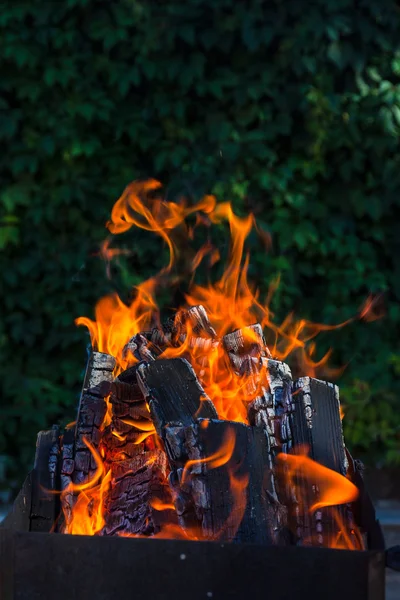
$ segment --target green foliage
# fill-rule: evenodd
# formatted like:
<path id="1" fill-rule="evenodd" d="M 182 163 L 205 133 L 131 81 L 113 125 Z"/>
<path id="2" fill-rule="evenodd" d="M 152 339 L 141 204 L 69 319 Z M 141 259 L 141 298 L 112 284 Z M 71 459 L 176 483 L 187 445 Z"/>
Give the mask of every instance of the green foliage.
<path id="1" fill-rule="evenodd" d="M 386 291 L 387 318 L 380 322 L 355 324 L 325 337 L 336 348 L 338 363 L 352 361 L 341 381 L 348 410 L 347 439 L 353 449 L 385 463 L 399 458 L 400 442 L 398 355 L 400 276 L 399 248 L 400 160 L 398 150 L 400 127 L 400 34 L 398 6 L 390 0 L 365 0 L 355 4 L 349 0 L 316 0 L 306 6 L 296 0 L 252 0 L 248 2 L 192 0 L 160 2 L 153 0 L 66 0 L 62 2 L 15 0 L 0 10 L 0 177 L 0 267 L 2 278 L 0 341 L 0 376 L 3 387 L 0 412 L 0 454 L 7 454 L 12 475 L 21 479 L 31 458 L 36 431 L 58 419 L 72 419 L 85 359 L 86 333 L 74 327 L 74 317 L 90 313 L 97 298 L 117 285 L 109 282 L 96 254 L 110 208 L 126 184 L 137 177 L 154 177 L 196 197 L 207 191 L 234 200 L 239 211 L 252 209 L 264 230 L 271 231 L 275 247 L 267 261 L 259 250 L 253 257 L 251 274 L 261 288 L 279 271 L 283 279 L 273 308 L 281 317 L 291 310 L 320 322 L 339 322 L 356 313 L 367 293 Z M 133 284 L 151 273 L 162 260 L 152 237 L 137 234 L 129 267 Z M 119 283 L 124 294 L 129 278 L 125 271 Z"/>

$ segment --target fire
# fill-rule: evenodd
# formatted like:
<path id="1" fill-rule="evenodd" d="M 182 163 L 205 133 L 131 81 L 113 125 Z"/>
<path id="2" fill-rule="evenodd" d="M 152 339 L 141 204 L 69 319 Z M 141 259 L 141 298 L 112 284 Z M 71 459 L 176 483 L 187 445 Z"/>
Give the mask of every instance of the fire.
<path id="1" fill-rule="evenodd" d="M 331 351 L 316 360 L 314 339 L 321 332 L 342 327 L 355 319 L 349 319 L 337 325 L 313 323 L 303 319 L 296 320 L 293 314 L 288 315 L 281 324 L 277 324 L 269 307 L 274 293 L 279 284 L 279 279 L 272 283 L 266 297 L 261 300 L 259 291 L 253 288 L 248 279 L 249 256 L 245 250 L 245 241 L 253 231 L 259 232 L 253 215 L 238 217 L 229 202 L 218 203 L 214 196 L 207 196 L 191 206 L 183 199 L 178 202 L 166 202 L 161 195 L 161 184 L 153 179 L 145 182 L 134 182 L 127 187 L 112 209 L 111 218 L 107 225 L 112 234 L 120 234 L 136 227 L 152 232 L 162 238 L 169 250 L 169 263 L 156 275 L 136 286 L 134 300 L 127 306 L 116 293 L 105 297 L 96 304 L 94 321 L 86 317 L 77 318 L 76 323 L 88 327 L 94 349 L 116 356 L 118 366 L 116 374 L 126 368 L 132 356 L 127 357 L 123 350 L 129 339 L 138 333 L 160 325 L 157 294 L 163 287 L 177 283 L 188 274 L 177 275 L 171 271 L 181 255 L 188 250 L 198 228 L 227 223 L 230 231 L 230 251 L 223 274 L 218 280 L 204 285 L 195 284 L 194 279 L 196 270 L 208 254 L 211 264 L 219 260 L 219 251 L 208 241 L 195 255 L 191 262 L 192 282 L 186 296 L 186 307 L 203 305 L 206 310 L 219 338 L 231 331 L 259 322 L 273 341 L 271 352 L 276 359 L 285 360 L 290 354 L 295 353 L 304 373 L 314 376 L 326 370 Z M 169 358 L 188 354 L 208 396 L 212 398 L 220 418 L 246 422 L 246 412 L 242 402 L 251 400 L 247 393 L 246 377 L 239 377 L 226 368 L 226 355 L 222 346 L 209 340 L 210 352 L 206 353 L 192 343 L 193 337 L 189 330 L 186 337 L 177 344 L 171 343 L 164 356 Z M 368 301 L 360 312 L 360 317 L 366 319 L 374 303 Z M 194 228 L 187 222 L 190 216 L 197 216 Z M 330 370 L 329 375 L 337 374 L 339 370 Z M 107 249 L 111 243 L 107 237 Z"/>
<path id="2" fill-rule="evenodd" d="M 99 454 L 90 442 L 84 438 L 84 442 L 89 449 L 96 462 L 96 471 L 93 477 L 87 482 L 80 484 L 71 483 L 62 493 L 62 497 L 68 495 L 74 497 L 76 501 L 73 508 L 72 519 L 64 512 L 65 520 L 65 525 L 64 532 L 77 535 L 94 535 L 102 530 L 105 524 L 104 513 L 104 499 L 109 487 L 111 479 L 111 471 L 105 472 L 104 464 Z"/>
<path id="3" fill-rule="evenodd" d="M 337 534 L 335 538 L 329 540 L 330 547 L 348 549 L 363 549 L 363 544 L 360 534 L 356 528 L 349 533 L 337 508 L 338 506 L 352 503 L 358 498 L 359 490 L 348 478 L 310 459 L 306 454 L 306 448 L 299 454 L 279 454 L 276 459 L 281 468 L 283 477 L 290 489 L 293 490 L 300 505 L 309 494 L 308 490 L 312 489 L 315 500 L 309 507 L 309 514 L 315 516 L 320 510 L 328 507 L 337 527 Z"/>
<path id="4" fill-rule="evenodd" d="M 101 257 L 104 261 L 106 266 L 106 274 L 109 280 L 111 277 L 111 263 L 116 257 L 121 256 L 129 256 L 131 253 L 131 251 L 124 249 L 112 248 L 110 247 L 111 241 L 111 237 L 107 237 L 103 242 L 100 247 L 99 251 L 96 255 Z"/>
<path id="5" fill-rule="evenodd" d="M 310 508 L 310 512 L 314 512 L 324 507 L 331 506 L 335 506 L 347 503 L 354 502 L 358 496 L 358 488 L 348 479 L 342 475 L 316 462 L 304 455 L 282 454 L 278 455 L 277 460 L 284 462 L 288 469 L 286 473 L 289 480 L 293 482 L 295 475 L 301 474 L 301 476 L 312 482 L 318 489 L 318 498 Z"/>
<path id="6" fill-rule="evenodd" d="M 295 353 L 304 373 L 314 376 L 328 369 L 329 350 L 321 359 L 316 357 L 315 339 L 318 334 L 345 326 L 357 317 L 352 318 L 336 325 L 315 323 L 289 315 L 279 324 L 269 306 L 280 279 L 272 282 L 264 299 L 248 278 L 250 258 L 245 248 L 246 241 L 253 231 L 266 242 L 266 234 L 260 231 L 252 215 L 241 217 L 235 214 L 230 202 L 218 203 L 214 196 L 206 196 L 192 206 L 183 199 L 177 202 L 168 202 L 162 198 L 160 182 L 153 180 L 131 183 L 114 205 L 107 227 L 113 236 L 135 227 L 154 233 L 162 239 L 169 251 L 169 260 L 160 272 L 136 286 L 133 301 L 126 305 L 116 293 L 100 299 L 95 308 L 95 320 L 80 316 L 75 324 L 86 326 L 90 333 L 93 349 L 110 354 L 118 360 L 115 376 L 138 360 L 124 349 L 129 340 L 138 333 L 161 327 L 157 296 L 163 288 L 179 284 L 184 278 L 190 280 L 185 306 L 177 307 L 175 323 L 179 332 L 181 315 L 190 307 L 203 305 L 215 330 L 215 335 L 209 331 L 196 333 L 189 319 L 176 339 L 167 340 L 163 358 L 188 357 L 207 395 L 212 399 L 220 419 L 248 423 L 245 403 L 254 399 L 268 378 L 266 363 L 256 352 L 253 360 L 260 366 L 256 386 L 250 386 L 252 374 L 234 372 L 227 364 L 227 355 L 221 339 L 225 334 L 259 322 L 271 341 L 270 348 L 274 359 L 283 360 Z M 98 467 L 94 479 L 83 486 L 72 486 L 67 492 L 79 493 L 71 523 L 66 528 L 68 533 L 98 533 L 104 524 L 103 499 L 110 482 L 110 472 L 106 473 L 99 455 L 92 448 Z M 354 501 L 356 488 L 350 481 L 303 456 L 288 455 L 284 460 L 291 474 L 299 467 L 318 485 L 319 496 L 311 510 Z M 198 228 L 210 228 L 227 223 L 230 233 L 230 246 L 228 258 L 222 274 L 217 280 L 201 285 L 195 282 L 196 271 L 207 257 L 211 267 L 221 260 L 220 252 L 209 239 L 198 251 L 189 252 Z M 196 462 L 204 462 L 214 469 L 229 462 L 235 446 L 234 436 L 228 434 L 218 451 L 203 460 L 187 462 L 183 471 L 182 484 L 190 477 L 191 469 Z M 230 483 L 235 505 L 232 516 L 237 521 L 244 510 L 247 480 L 230 471 Z M 156 432 L 151 422 L 126 419 L 122 422 L 142 432 L 136 443 L 141 443 Z M 199 532 L 184 532 L 178 527 L 172 525 L 155 536 L 176 537 L 199 539 Z M 106 261 L 108 275 L 110 262 L 114 257 L 127 253 L 111 247 L 109 236 L 100 251 Z M 358 317 L 368 321 L 370 313 L 376 314 L 376 303 L 369 299 L 359 312 Z M 191 255 L 189 271 L 179 271 L 178 264 L 185 254 Z M 171 509 L 156 500 L 153 505 L 156 510 Z M 258 341 L 248 329 L 249 343 Z M 108 410 L 104 426 L 110 423 L 111 418 Z M 123 439 L 116 431 L 112 434 Z"/>

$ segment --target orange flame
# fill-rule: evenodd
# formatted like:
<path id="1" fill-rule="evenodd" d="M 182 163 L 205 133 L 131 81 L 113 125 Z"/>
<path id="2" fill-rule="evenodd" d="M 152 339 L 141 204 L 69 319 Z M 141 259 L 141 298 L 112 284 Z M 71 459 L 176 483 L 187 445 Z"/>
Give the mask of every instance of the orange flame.
<path id="1" fill-rule="evenodd" d="M 150 433 L 155 433 L 155 429 L 153 424 L 152 421 L 146 420 L 147 419 L 139 420 L 138 420 L 126 418 L 127 419 L 121 419 L 121 422 L 125 424 L 129 425 L 140 431 Z"/>
<path id="2" fill-rule="evenodd" d="M 154 498 L 150 503 L 153 508 L 158 511 L 171 510 L 175 511 L 175 505 L 171 503 L 165 503 L 160 500 L 156 498 Z"/>
<path id="3" fill-rule="evenodd" d="M 106 274 L 109 279 L 111 279 L 111 264 L 112 260 L 119 256 L 128 256 L 133 253 L 129 250 L 125 249 L 111 248 L 110 245 L 111 241 L 111 237 L 109 237 L 104 240 L 100 246 L 99 251 L 95 256 L 100 256 L 104 260 L 106 267 Z"/>
<path id="4" fill-rule="evenodd" d="M 73 495 L 77 494 L 76 502 L 73 508 L 72 515 L 72 519 L 64 512 L 66 523 L 64 532 L 77 535 L 94 535 L 102 530 L 105 524 L 104 513 L 104 499 L 109 487 L 111 479 L 111 471 L 105 472 L 104 466 L 101 458 L 94 446 L 85 438 L 82 439 L 89 449 L 96 462 L 96 471 L 93 477 L 85 483 L 78 484 L 70 483 L 61 495 L 63 501 L 67 495 Z"/>
<path id="5" fill-rule="evenodd" d="M 299 473 L 318 487 L 319 493 L 319 498 L 310 508 L 310 512 L 314 512 L 319 509 L 328 506 L 335 506 L 347 503 L 354 502 L 358 496 L 358 488 L 348 479 L 342 475 L 314 461 L 306 456 L 302 455 L 284 454 L 282 453 L 277 456 L 277 461 L 283 461 L 289 468 L 288 475 L 291 479 L 297 473 Z"/>

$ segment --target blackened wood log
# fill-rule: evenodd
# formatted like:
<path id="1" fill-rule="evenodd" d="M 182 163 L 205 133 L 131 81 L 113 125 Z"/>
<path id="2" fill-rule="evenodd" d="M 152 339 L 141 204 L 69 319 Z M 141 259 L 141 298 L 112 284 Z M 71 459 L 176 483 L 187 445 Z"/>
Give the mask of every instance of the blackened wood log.
<path id="1" fill-rule="evenodd" d="M 152 423 L 150 413 L 137 382 L 136 371 L 137 367 L 135 366 L 120 374 L 118 378 L 111 384 L 110 402 L 111 406 L 111 424 L 103 431 L 101 446 L 104 451 L 105 463 L 110 464 L 116 460 L 124 460 L 154 448 L 154 444 L 150 438 L 144 435 L 150 431 Z M 141 428 L 135 426 L 135 422 L 142 424 Z"/>
<path id="2" fill-rule="evenodd" d="M 376 517 L 376 512 L 365 485 L 363 475 L 363 466 L 360 460 L 354 460 L 346 447 L 346 454 L 349 466 L 347 475 L 354 484 L 359 489 L 359 497 L 352 503 L 351 507 L 356 524 L 359 529 L 365 535 L 365 548 L 371 550 L 383 550 L 385 547 L 385 542 L 382 530 L 379 521 Z"/>
<path id="3" fill-rule="evenodd" d="M 61 458 L 60 477 L 61 503 L 62 513 L 57 524 L 57 531 L 63 532 L 70 523 L 72 519 L 72 511 L 76 499 L 73 491 L 72 490 L 72 477 L 75 467 L 74 456 L 75 428 L 67 428 L 64 432 L 61 441 Z"/>
<path id="4" fill-rule="evenodd" d="M 172 502 L 172 498 L 166 475 L 167 462 L 165 454 L 162 450 L 143 451 L 129 460 L 114 462 L 111 467 L 111 489 L 107 495 L 105 505 L 106 511 L 105 515 L 106 524 L 102 532 L 103 535 L 138 535 L 147 536 L 159 533 L 166 524 L 177 524 L 177 517 Z"/>
<path id="5" fill-rule="evenodd" d="M 107 354 L 93 351 L 88 362 L 77 416 L 74 453 L 74 471 L 72 477 L 74 483 L 83 483 L 92 477 L 96 468 L 95 460 L 86 442 L 87 441 L 96 449 L 98 449 L 101 436 L 100 431 L 106 412 L 105 396 L 108 395 L 113 377 L 113 370 L 115 366 L 115 358 Z"/>
<path id="6" fill-rule="evenodd" d="M 172 471 L 170 479 L 180 523 L 184 529 L 194 532 L 201 539 L 215 539 L 226 541 L 261 543 L 266 545 L 285 543 L 286 510 L 275 498 L 273 480 L 264 432 L 241 423 L 201 419 L 188 426 L 166 425 L 164 435 L 165 447 Z"/>
<path id="7" fill-rule="evenodd" d="M 26 478 L 21 489 L 18 494 L 9 512 L 5 518 L 0 524 L 0 528 L 4 528 L 8 530 L 29 532 L 31 524 L 31 512 L 32 496 L 33 476 L 33 472 L 31 471 Z"/>
<path id="8" fill-rule="evenodd" d="M 263 368 L 268 384 L 268 391 L 254 401 L 249 408 L 249 420 L 251 424 L 264 428 L 269 435 L 274 457 L 281 451 L 287 453 L 291 448 L 293 443 L 290 425 L 290 415 L 292 408 L 292 378 L 289 366 L 285 362 L 262 358 Z M 274 470 L 277 496 L 280 502 L 287 505 L 287 497 L 293 497 L 293 490 L 288 488 L 288 481 L 282 470 Z"/>
<path id="9" fill-rule="evenodd" d="M 269 544 L 283 537 L 285 511 L 275 497 L 267 439 L 264 432 L 242 424 L 216 420 L 215 408 L 205 394 L 188 362 L 183 359 L 160 360 L 148 364 L 139 365 L 137 371 L 138 382 L 147 400 L 158 435 L 163 439 L 172 472 L 170 482 L 174 492 L 176 506 L 182 526 L 188 530 L 200 530 L 200 535 L 206 539 L 220 538 L 225 540 L 258 541 Z M 214 469 L 207 465 L 208 458 L 217 452 L 221 452 L 221 445 L 225 434 L 230 434 L 231 430 L 234 437 L 234 448 L 225 468 Z M 200 460 L 189 484 L 182 479 L 186 463 L 193 460 Z M 242 498 L 236 499 L 232 490 L 239 487 L 245 477 L 250 478 L 242 493 Z"/>
<path id="10" fill-rule="evenodd" d="M 209 321 L 207 313 L 205 309 L 202 305 L 196 305 L 187 310 L 181 310 L 176 314 L 174 323 L 175 331 L 175 346 L 184 345 L 185 351 L 180 357 L 187 359 L 198 375 L 201 383 L 209 365 L 209 357 L 217 348 L 220 343 L 216 332 Z"/>
<path id="11" fill-rule="evenodd" d="M 277 440 L 277 444 L 281 451 L 285 452 L 289 451 L 292 446 L 292 438 L 289 415 L 292 410 L 292 376 L 289 366 L 283 362 L 271 359 L 263 360 L 266 371 L 268 383 L 275 415 L 274 416 L 274 434 Z"/>
<path id="12" fill-rule="evenodd" d="M 308 449 L 308 456 L 316 462 L 344 476 L 347 474 L 348 462 L 345 449 L 340 411 L 339 390 L 334 384 L 304 376 L 293 383 L 293 410 L 290 420 L 294 452 L 298 449 L 302 452 Z M 332 546 L 344 527 L 345 534 L 351 541 L 355 548 L 360 547 L 360 541 L 354 532 L 354 521 L 351 509 L 348 505 L 322 508 L 311 514 L 309 509 L 318 499 L 318 486 L 300 471 L 297 478 L 298 488 L 301 498 L 292 498 L 290 514 L 296 525 L 296 535 L 299 541 L 308 545 Z M 341 524 L 337 523 L 339 517 Z"/>
<path id="13" fill-rule="evenodd" d="M 165 425 L 172 423 L 183 425 L 188 425 L 194 422 L 195 418 L 217 418 L 217 411 L 198 381 L 195 372 L 185 359 L 177 358 L 175 359 L 159 359 L 151 363 L 139 365 L 137 371 L 138 383 L 148 404 L 154 425 L 158 434 L 162 439 Z"/>
<path id="14" fill-rule="evenodd" d="M 30 530 L 37 532 L 48 532 L 53 529 L 60 510 L 59 494 L 53 493 L 60 489 L 58 468 L 60 448 L 60 433 L 58 425 L 49 430 L 39 432 L 37 439 L 35 460 L 33 468 L 31 518 L 31 523 Z"/>
<path id="15" fill-rule="evenodd" d="M 94 351 L 90 356 L 88 362 L 83 385 L 81 399 L 87 392 L 88 394 L 102 398 L 108 394 L 108 387 L 107 383 L 113 380 L 112 373 L 115 367 L 116 362 L 115 358 L 108 354 Z"/>
<path id="16" fill-rule="evenodd" d="M 58 470 L 59 458 L 59 430 L 56 425 L 51 430 L 39 432 L 37 439 L 35 460 L 33 469 L 28 475 L 15 501 L 11 510 L 0 526 L 10 529 L 21 531 L 48 532 L 52 530 L 60 510 L 59 495 L 53 492 L 59 489 L 59 474 Z"/>
<path id="17" fill-rule="evenodd" d="M 139 386 L 136 382 L 136 372 L 131 374 L 131 382 L 135 376 L 134 383 L 127 383 L 117 379 L 111 386 L 110 402 L 112 406 L 112 423 L 114 428 L 118 429 L 124 422 L 141 421 L 151 421 L 150 413 Z"/>
<path id="18" fill-rule="evenodd" d="M 230 333 L 224 336 L 223 343 L 232 367 L 236 375 L 243 378 L 247 397 L 245 404 L 250 425 L 257 427 L 265 431 L 264 439 L 268 458 L 271 483 L 271 494 L 277 503 L 278 499 L 275 478 L 273 470 L 273 460 L 278 448 L 275 430 L 276 420 L 274 398 L 268 386 L 265 364 L 268 360 L 270 353 L 266 346 L 261 325 L 258 323 Z"/>
<path id="19" fill-rule="evenodd" d="M 236 374 L 244 378 L 244 387 L 249 399 L 246 406 L 250 425 L 263 429 L 266 433 L 265 438 L 270 459 L 271 471 L 274 457 L 280 448 L 286 451 L 290 446 L 290 430 L 288 418 L 288 414 L 291 404 L 291 375 L 289 367 L 283 363 L 272 359 L 269 351 L 266 347 L 261 325 L 255 324 L 225 335 L 223 339 L 224 346 L 228 354 L 232 367 Z M 279 494 L 279 484 L 275 494 Z"/>
<path id="20" fill-rule="evenodd" d="M 102 535 L 153 535 L 159 533 L 166 523 L 177 523 L 176 513 L 173 509 L 172 498 L 166 475 L 167 460 L 164 451 L 156 449 L 151 432 L 154 428 L 149 411 L 142 393 L 137 383 L 136 365 L 122 373 L 111 385 L 110 401 L 111 407 L 111 423 L 103 432 L 101 448 L 104 457 L 106 470 L 111 470 L 111 486 L 105 501 L 105 517 L 106 523 Z M 170 506 L 165 510 L 160 510 L 160 506 Z M 142 346 L 147 348 L 147 343 Z"/>
<path id="21" fill-rule="evenodd" d="M 345 449 L 342 426 L 340 414 L 339 390 L 336 385 L 309 377 L 302 377 L 294 382 L 293 389 L 293 400 L 294 408 L 291 419 L 293 441 L 295 446 L 308 445 L 311 459 L 345 476 L 347 472 L 348 462 Z"/>

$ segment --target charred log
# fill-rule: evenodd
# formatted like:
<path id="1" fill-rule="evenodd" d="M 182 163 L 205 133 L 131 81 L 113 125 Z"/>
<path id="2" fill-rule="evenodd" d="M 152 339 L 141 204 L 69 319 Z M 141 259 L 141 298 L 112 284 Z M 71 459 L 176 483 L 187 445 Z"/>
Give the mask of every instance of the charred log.
<path id="1" fill-rule="evenodd" d="M 348 464 L 345 448 L 340 414 L 339 391 L 336 385 L 304 376 L 293 383 L 293 411 L 290 417 L 290 421 L 293 440 L 294 452 L 308 450 L 308 456 L 316 462 L 344 476 L 347 474 Z M 298 487 L 301 492 L 301 498 L 293 497 L 289 500 L 292 525 L 296 527 L 296 535 L 299 542 L 308 545 L 331 546 L 341 535 L 349 538 L 355 548 L 363 544 L 354 534 L 354 520 L 350 506 L 329 507 L 318 510 L 311 514 L 310 508 L 318 499 L 318 486 L 305 478 L 300 469 L 297 479 Z"/>
<path id="2" fill-rule="evenodd" d="M 103 430 L 101 445 L 107 471 L 111 470 L 111 480 L 110 489 L 106 496 L 105 507 L 105 517 L 106 523 L 102 535 L 145 536 L 158 534 L 166 523 L 177 523 L 176 513 L 173 509 L 172 498 L 166 475 L 167 460 L 164 451 L 156 448 L 152 435 L 155 431 L 148 408 L 138 385 L 135 366 L 122 373 L 111 385 L 110 399 L 111 411 L 111 424 Z M 137 347 L 135 353 L 142 342 L 136 336 Z M 142 348 L 148 349 L 146 342 Z"/>
<path id="3" fill-rule="evenodd" d="M 261 357 L 266 358 L 272 358 L 271 354 L 266 345 L 261 325 L 257 323 L 240 329 L 238 329 L 228 334 L 223 337 L 223 343 L 235 371 L 240 374 L 251 373 L 254 371 L 253 364 L 257 369 L 260 365 L 260 361 Z"/>
<path id="4" fill-rule="evenodd" d="M 233 369 L 237 376 L 243 377 L 247 396 L 245 403 L 250 424 L 263 428 L 268 432 L 270 444 L 273 448 L 277 446 L 275 436 L 274 424 L 275 414 L 273 398 L 269 392 L 265 374 L 264 364 L 270 354 L 266 347 L 262 329 L 260 324 L 255 324 L 235 331 L 224 336 L 223 343 Z"/>
<path id="5" fill-rule="evenodd" d="M 288 420 L 288 412 L 291 406 L 291 375 L 289 367 L 283 363 L 270 358 L 271 354 L 265 345 L 261 324 L 254 324 L 226 335 L 223 339 L 224 346 L 228 354 L 232 367 L 236 374 L 244 378 L 244 385 L 250 401 L 245 402 L 250 425 L 264 430 L 268 441 L 267 449 L 269 453 L 270 469 L 272 474 L 274 458 L 279 450 L 287 451 L 291 444 L 290 426 Z M 271 475 L 272 481 L 275 481 L 274 497 L 278 499 L 279 491 L 279 482 L 276 477 Z"/>
<path id="6" fill-rule="evenodd" d="M 111 385 L 110 401 L 111 409 L 111 424 L 104 429 L 101 446 L 104 450 L 105 461 L 108 466 L 116 460 L 125 460 L 154 448 L 154 443 L 147 439 L 147 435 L 154 431 L 149 411 L 137 382 L 136 367 L 132 367 L 121 374 Z"/>
<path id="7" fill-rule="evenodd" d="M 0 526 L 10 529 L 21 531 L 46 532 L 51 532 L 60 510 L 59 495 L 55 493 L 59 488 L 59 474 L 58 467 L 59 461 L 60 443 L 59 430 L 58 426 L 53 426 L 52 429 L 39 432 L 37 439 L 34 467 L 27 477 L 15 501 L 12 509 Z"/>
<path id="8" fill-rule="evenodd" d="M 171 359 L 138 366 L 138 382 L 147 400 L 158 435 L 162 438 L 171 469 L 170 479 L 180 523 L 186 530 L 193 530 L 203 539 L 217 539 L 258 542 L 268 544 L 281 540 L 285 519 L 285 510 L 278 502 L 275 496 L 269 453 L 269 440 L 263 431 L 242 424 L 216 420 L 215 408 L 206 396 L 189 364 L 183 359 Z M 228 448 L 220 447 L 226 437 Z M 217 463 L 213 463 L 215 455 Z"/>
<path id="9" fill-rule="evenodd" d="M 345 448 L 340 413 L 339 392 L 338 387 L 330 383 L 308 377 L 304 377 L 294 381 L 293 392 L 293 412 L 291 416 L 291 427 L 295 446 L 308 446 L 311 458 L 317 462 L 345 476 L 347 472 L 348 464 Z"/>
<path id="10" fill-rule="evenodd" d="M 34 467 L 33 472 L 32 502 L 31 511 L 31 531 L 48 532 L 52 530 L 57 516 L 60 510 L 59 496 L 53 492 L 59 489 L 59 475 L 57 466 L 60 449 L 59 444 L 59 439 L 60 435 L 58 426 L 53 426 L 52 430 L 43 431 L 38 434 Z"/>
<path id="11" fill-rule="evenodd" d="M 29 532 L 31 524 L 32 488 L 33 490 L 33 472 L 31 471 L 26 478 L 21 489 L 18 494 L 14 502 L 10 511 L 5 518 L 0 524 L 0 528 L 4 528 L 9 530 L 23 532 Z"/>
<path id="12" fill-rule="evenodd" d="M 75 496 L 72 490 L 72 477 L 75 468 L 74 453 L 75 429 L 71 428 L 67 428 L 62 436 L 61 445 L 61 472 L 60 476 L 61 488 L 61 499 L 62 513 L 57 524 L 58 531 L 64 531 L 65 527 L 71 522 L 72 516 L 72 512 L 75 501 Z"/>
<path id="13" fill-rule="evenodd" d="M 364 533 L 365 540 L 364 544 L 366 548 L 373 550 L 383 550 L 385 547 L 385 540 L 379 522 L 376 517 L 376 513 L 371 499 L 366 489 L 363 476 L 363 466 L 361 461 L 353 459 L 346 448 L 346 453 L 349 466 L 347 475 L 354 484 L 359 489 L 359 496 L 356 501 L 352 503 L 351 507 L 356 524 L 360 531 Z"/>
<path id="14" fill-rule="evenodd" d="M 202 337 L 216 339 L 217 335 L 209 320 L 205 308 L 201 305 L 196 305 L 187 310 L 182 310 L 177 313 L 174 322 L 176 327 L 181 335 L 187 334 L 189 330 L 193 337 Z"/>
<path id="15" fill-rule="evenodd" d="M 286 509 L 276 500 L 268 453 L 268 442 L 263 431 L 235 422 L 199 419 L 196 423 L 185 427 L 169 425 L 165 429 L 165 446 L 171 468 L 170 482 L 174 492 L 174 497 L 180 524 L 187 530 L 192 530 L 202 539 L 259 543 L 267 545 L 285 543 Z"/>
<path id="16" fill-rule="evenodd" d="M 190 364 L 184 359 L 160 359 L 152 363 L 139 365 L 137 372 L 138 382 L 149 407 L 152 419 L 158 435 L 163 439 L 165 426 L 170 423 L 174 423 L 182 425 L 188 425 L 194 422 L 195 418 L 217 418 L 217 413 L 214 406 L 203 390 Z"/>
<path id="17" fill-rule="evenodd" d="M 113 463 L 111 467 L 111 488 L 106 500 L 106 524 L 103 530 L 102 535 L 154 535 L 161 531 L 162 527 L 167 524 L 177 523 L 176 513 L 173 508 L 171 494 L 166 477 L 166 471 L 167 463 L 165 453 L 160 450 L 154 450 L 141 453 L 128 460 Z"/>
<path id="18" fill-rule="evenodd" d="M 108 354 L 93 352 L 89 359 L 84 381 L 78 412 L 75 432 L 74 459 L 74 468 L 72 479 L 74 483 L 82 483 L 88 480 L 94 475 L 96 464 L 88 443 L 97 450 L 99 446 L 101 436 L 100 431 L 106 412 L 105 396 L 108 395 L 113 377 L 113 370 L 115 366 L 115 359 Z"/>

